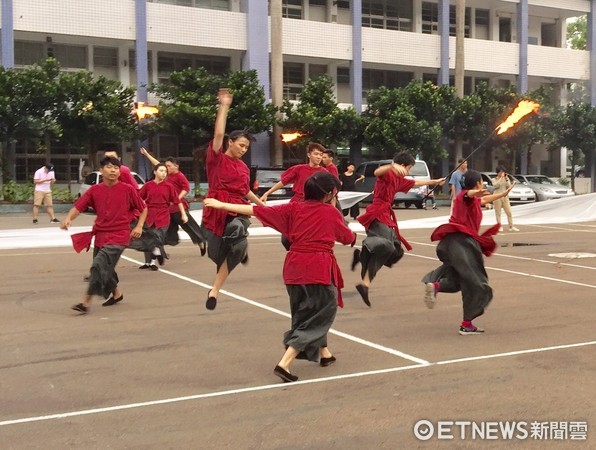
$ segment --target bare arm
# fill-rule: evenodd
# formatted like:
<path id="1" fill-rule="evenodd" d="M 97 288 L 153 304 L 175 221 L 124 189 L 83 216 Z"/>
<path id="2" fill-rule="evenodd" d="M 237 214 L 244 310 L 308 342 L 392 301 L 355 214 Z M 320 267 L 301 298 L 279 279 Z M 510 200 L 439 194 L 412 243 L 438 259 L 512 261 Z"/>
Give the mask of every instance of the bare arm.
<path id="1" fill-rule="evenodd" d="M 266 192 L 261 196 L 260 200 L 264 202 L 266 202 L 269 195 L 274 192 L 282 188 L 285 185 L 280 181 L 274 185 Z"/>
<path id="2" fill-rule="evenodd" d="M 266 206 L 266 205 L 254 192 L 250 191 L 249 192 L 245 197 L 246 198 L 253 203 L 254 203 L 261 206 Z"/>
<path id="3" fill-rule="evenodd" d="M 414 186 L 419 187 L 417 186 L 434 185 L 443 185 L 446 179 L 445 177 L 439 179 L 425 180 L 415 180 L 415 182 Z"/>
<path id="4" fill-rule="evenodd" d="M 181 214 L 181 219 L 183 223 L 189 222 L 188 221 L 188 217 L 182 203 L 179 203 L 178 206 L 179 209 Z"/>
<path id="5" fill-rule="evenodd" d="M 248 216 L 252 216 L 254 211 L 252 205 L 245 205 L 226 203 L 220 201 L 213 198 L 206 198 L 203 202 L 205 207 L 211 207 L 217 209 L 222 209 L 231 212 Z"/>
<path id="6" fill-rule="evenodd" d="M 144 225 L 148 212 L 148 210 L 146 206 L 143 211 L 142 211 L 140 215 L 136 226 L 132 229 L 130 234 L 131 238 L 137 238 L 141 236 L 142 234 L 143 225 Z"/>
<path id="7" fill-rule="evenodd" d="M 153 166 L 157 165 L 160 162 L 155 158 L 143 147 L 140 148 L 140 153 L 146 157 L 152 165 Z"/>
<path id="8" fill-rule="evenodd" d="M 500 193 L 494 194 L 485 195 L 481 197 L 481 201 L 483 206 L 486 204 L 494 202 L 494 201 L 507 196 L 512 189 L 513 188 L 513 184 L 510 186 L 504 191 Z"/>
<path id="9" fill-rule="evenodd" d="M 221 149 L 225 133 L 227 117 L 228 112 L 234 98 L 227 88 L 221 88 L 218 92 L 218 100 L 219 104 L 215 122 L 213 142 L 213 149 L 216 153 Z"/>
<path id="10" fill-rule="evenodd" d="M 67 216 L 62 222 L 60 226 L 60 228 L 66 230 L 71 226 L 72 222 L 73 221 L 79 216 L 80 212 L 77 208 L 73 207 L 74 208 L 71 208 Z"/>

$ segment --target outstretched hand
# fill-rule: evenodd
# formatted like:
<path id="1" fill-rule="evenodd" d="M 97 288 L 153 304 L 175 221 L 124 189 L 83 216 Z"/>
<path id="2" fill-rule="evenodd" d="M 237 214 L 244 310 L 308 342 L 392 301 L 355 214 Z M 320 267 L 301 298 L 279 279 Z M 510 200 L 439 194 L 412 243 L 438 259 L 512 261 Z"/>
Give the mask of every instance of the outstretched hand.
<path id="1" fill-rule="evenodd" d="M 140 147 L 140 150 L 139 150 L 142 155 L 147 156 L 148 152 L 147 151 L 144 147 Z"/>
<path id="2" fill-rule="evenodd" d="M 485 188 L 481 188 L 483 189 L 476 189 L 468 190 L 467 193 L 468 197 L 483 197 L 490 194 L 490 192 Z"/>
<path id="3" fill-rule="evenodd" d="M 230 92 L 228 88 L 220 88 L 218 91 L 217 100 L 218 98 L 218 103 L 223 106 L 231 106 L 233 100 L 233 96 Z"/>
<path id="4" fill-rule="evenodd" d="M 212 198 L 206 198 L 202 201 L 205 207 L 210 207 L 216 209 L 222 209 L 223 205 L 223 203 L 216 199 Z"/>

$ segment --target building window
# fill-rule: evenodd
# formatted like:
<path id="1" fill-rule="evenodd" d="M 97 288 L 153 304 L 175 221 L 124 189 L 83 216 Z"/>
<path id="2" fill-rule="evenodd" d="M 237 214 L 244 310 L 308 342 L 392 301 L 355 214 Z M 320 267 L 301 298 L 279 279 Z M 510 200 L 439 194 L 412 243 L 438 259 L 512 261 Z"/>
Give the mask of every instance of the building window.
<path id="1" fill-rule="evenodd" d="M 15 65 L 20 66 L 27 66 L 37 64 L 41 64 L 46 58 L 46 56 L 43 43 L 28 42 L 20 41 L 15 41 L 14 46 L 14 51 Z"/>
<path id="2" fill-rule="evenodd" d="M 94 47 L 93 52 L 94 67 L 98 67 L 113 68 L 118 66 L 118 52 L 117 48 L 103 47 Z"/>
<path id="3" fill-rule="evenodd" d="M 283 79 L 284 98 L 291 100 L 298 100 L 301 93 L 304 87 L 305 82 L 304 77 L 304 65 L 299 63 L 284 63 L 283 72 L 284 72 Z"/>
<path id="4" fill-rule="evenodd" d="M 230 0 L 148 0 L 155 3 L 170 4 L 180 6 L 195 7 L 200 8 L 230 11 Z"/>
<path id="5" fill-rule="evenodd" d="M 439 18 L 438 3 L 422 2 L 422 32 L 426 34 L 439 34 Z M 455 36 L 456 28 L 456 9 L 455 5 L 450 5 L 450 15 L 449 19 L 450 27 L 450 36 Z M 465 14 L 465 29 L 464 34 L 466 38 L 470 38 L 471 9 L 467 6 Z"/>
<path id="6" fill-rule="evenodd" d="M 490 11 L 483 9 L 475 9 L 475 38 L 480 39 L 489 40 L 490 20 Z"/>
<path id="7" fill-rule="evenodd" d="M 406 31 L 412 31 L 412 17 L 413 11 L 412 0 L 397 2 L 393 0 L 363 0 L 362 7 L 362 25 L 366 27 Z"/>
<path id="8" fill-rule="evenodd" d="M 88 65 L 87 62 L 87 47 L 83 46 L 77 46 L 58 44 L 48 45 L 47 53 L 48 57 L 52 57 L 56 58 L 62 67 L 68 69 L 86 69 Z"/>
<path id="9" fill-rule="evenodd" d="M 350 4 L 349 0 L 338 0 L 337 2 L 336 0 L 337 6 L 338 8 L 345 9 L 350 9 Z"/>
<path id="10" fill-rule="evenodd" d="M 347 68 L 338 67 L 337 70 L 337 83 L 340 84 L 350 84 L 350 68 L 346 67 Z"/>
<path id="11" fill-rule="evenodd" d="M 309 4 L 312 6 L 321 6 L 326 7 L 327 1 L 328 0 L 309 0 Z"/>
<path id="12" fill-rule="evenodd" d="M 167 53 L 159 52 L 157 57 L 158 71 L 158 82 L 163 83 L 168 81 L 171 73 L 177 71 L 181 71 L 190 68 L 195 69 L 201 67 L 205 68 L 210 74 L 216 75 L 220 75 L 228 71 L 230 67 L 230 58 L 204 55 L 180 54 Z"/>
<path id="13" fill-rule="evenodd" d="M 505 17 L 499 17 L 499 41 L 504 42 L 511 42 L 512 38 L 511 27 L 511 18 Z"/>
<path id="14" fill-rule="evenodd" d="M 373 89 L 377 89 L 383 86 L 391 89 L 396 88 L 405 87 L 409 82 L 413 80 L 414 76 L 413 72 L 405 72 L 370 69 L 363 69 L 363 90 L 366 92 Z"/>
<path id="15" fill-rule="evenodd" d="M 328 69 L 326 65 L 309 64 L 309 79 L 315 79 L 323 75 L 327 75 L 328 71 Z"/>
<path id="16" fill-rule="evenodd" d="M 282 16 L 286 18 L 302 19 L 302 0 L 282 0 Z"/>

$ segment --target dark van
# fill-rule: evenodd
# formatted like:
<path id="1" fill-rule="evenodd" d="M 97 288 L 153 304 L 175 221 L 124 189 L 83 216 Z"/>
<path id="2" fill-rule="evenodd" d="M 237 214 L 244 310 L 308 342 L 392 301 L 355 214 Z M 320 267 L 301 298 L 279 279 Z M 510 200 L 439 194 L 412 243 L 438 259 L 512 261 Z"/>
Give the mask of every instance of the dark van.
<path id="1" fill-rule="evenodd" d="M 365 162 L 359 165 L 356 171 L 359 175 L 364 175 L 365 179 L 355 185 L 358 192 L 372 192 L 376 181 L 374 173 L 379 166 L 392 163 L 391 159 L 383 160 Z M 422 197 L 418 192 L 418 188 L 414 187 L 407 193 L 398 192 L 395 196 L 394 203 L 396 207 L 402 202 L 406 208 L 414 204 L 418 209 L 422 209 Z M 431 180 L 430 172 L 425 161 L 421 160 L 416 160 L 415 164 L 410 171 L 408 178 L 426 180 Z M 372 194 L 363 201 L 372 201 L 373 195 Z"/>

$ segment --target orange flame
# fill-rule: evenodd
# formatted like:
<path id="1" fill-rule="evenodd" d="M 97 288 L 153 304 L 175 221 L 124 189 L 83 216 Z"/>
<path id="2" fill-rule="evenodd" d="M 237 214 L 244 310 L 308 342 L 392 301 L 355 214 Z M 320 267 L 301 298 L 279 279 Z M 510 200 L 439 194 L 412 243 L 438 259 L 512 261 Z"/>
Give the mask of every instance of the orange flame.
<path id="1" fill-rule="evenodd" d="M 496 130 L 498 135 L 503 134 L 517 123 L 524 117 L 529 114 L 533 112 L 538 112 L 541 104 L 528 100 L 521 100 L 518 105 L 510 116 L 502 123 L 498 126 Z"/>
<path id="2" fill-rule="evenodd" d="M 303 133 L 295 132 L 293 133 L 282 133 L 281 135 L 282 142 L 289 143 L 294 141 L 305 135 Z"/>
<path id="3" fill-rule="evenodd" d="M 147 116 L 158 114 L 159 112 L 158 108 L 151 106 L 146 106 L 145 107 L 144 102 L 136 102 L 135 105 L 135 113 L 137 116 L 138 120 L 141 120 Z"/>

